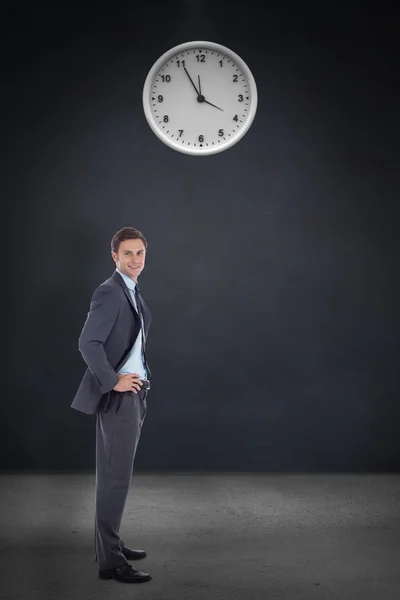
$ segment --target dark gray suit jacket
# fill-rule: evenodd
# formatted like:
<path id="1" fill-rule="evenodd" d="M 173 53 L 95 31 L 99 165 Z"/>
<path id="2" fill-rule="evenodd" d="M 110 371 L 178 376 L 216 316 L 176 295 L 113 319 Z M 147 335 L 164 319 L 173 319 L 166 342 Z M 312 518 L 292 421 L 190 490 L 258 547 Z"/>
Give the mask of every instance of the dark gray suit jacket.
<path id="1" fill-rule="evenodd" d="M 106 412 L 110 401 L 110 393 L 118 381 L 117 373 L 126 361 L 140 331 L 140 319 L 132 301 L 129 290 L 120 274 L 116 270 L 113 275 L 99 286 L 95 291 L 92 297 L 89 311 L 79 339 L 79 349 L 88 367 L 85 373 L 72 403 L 71 407 L 87 414 L 93 414 L 97 412 Z M 151 315 L 141 295 L 145 335 L 146 340 L 151 320 Z"/>

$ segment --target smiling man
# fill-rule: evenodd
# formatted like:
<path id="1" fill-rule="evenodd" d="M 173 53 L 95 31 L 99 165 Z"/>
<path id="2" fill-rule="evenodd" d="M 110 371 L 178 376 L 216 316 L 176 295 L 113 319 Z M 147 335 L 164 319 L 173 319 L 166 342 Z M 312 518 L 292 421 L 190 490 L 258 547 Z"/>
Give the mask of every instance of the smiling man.
<path id="1" fill-rule="evenodd" d="M 150 574 L 133 569 L 128 561 L 144 558 L 147 552 L 128 548 L 118 534 L 130 485 L 136 450 L 147 409 L 147 395 L 150 388 L 150 370 L 146 359 L 145 344 L 151 320 L 151 315 L 139 291 L 137 280 L 144 268 L 147 248 L 147 241 L 141 232 L 131 227 L 125 227 L 113 235 L 111 243 L 111 253 L 116 266 L 114 274 L 97 288 L 93 294 L 88 314 L 79 339 L 79 350 L 88 366 L 71 407 L 87 414 L 96 414 L 96 503 L 95 526 L 95 559 L 99 565 L 99 578 L 133 583 L 151 580 Z"/>

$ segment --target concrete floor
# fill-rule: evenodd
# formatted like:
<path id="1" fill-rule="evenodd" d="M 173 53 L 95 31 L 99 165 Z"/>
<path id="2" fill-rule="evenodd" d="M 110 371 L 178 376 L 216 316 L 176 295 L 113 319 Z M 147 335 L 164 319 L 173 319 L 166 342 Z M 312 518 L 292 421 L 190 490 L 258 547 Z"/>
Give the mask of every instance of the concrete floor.
<path id="1" fill-rule="evenodd" d="M 394 475 L 187 474 L 134 474 L 120 533 L 127 544 L 148 551 L 147 559 L 131 564 L 152 573 L 153 581 L 132 585 L 98 579 L 93 546 L 94 474 L 0 475 L 1 496 L 0 537 L 0 599 L 5 600 L 91 600 L 136 598 L 166 600 L 314 600 L 400 600 L 400 476 Z"/>

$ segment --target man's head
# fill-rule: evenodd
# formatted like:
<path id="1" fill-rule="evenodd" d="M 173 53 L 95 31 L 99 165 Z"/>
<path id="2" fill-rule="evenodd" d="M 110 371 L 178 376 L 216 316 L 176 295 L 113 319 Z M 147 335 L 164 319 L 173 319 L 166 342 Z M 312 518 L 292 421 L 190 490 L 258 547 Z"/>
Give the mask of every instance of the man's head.
<path id="1" fill-rule="evenodd" d="M 139 275 L 144 270 L 145 261 L 145 257 L 147 249 L 147 241 L 142 233 L 133 227 L 125 227 L 114 234 L 111 243 L 111 252 L 117 268 L 126 275 L 136 282 Z"/>

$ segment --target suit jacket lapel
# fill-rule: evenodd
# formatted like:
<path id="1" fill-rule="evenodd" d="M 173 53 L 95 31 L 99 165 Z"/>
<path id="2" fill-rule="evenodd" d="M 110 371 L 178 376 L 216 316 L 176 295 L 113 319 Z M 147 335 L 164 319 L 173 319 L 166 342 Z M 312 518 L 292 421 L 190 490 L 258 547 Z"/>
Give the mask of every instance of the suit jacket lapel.
<path id="1" fill-rule="evenodd" d="M 124 292 L 137 316 L 139 319 L 139 315 L 137 311 L 133 302 L 131 294 L 129 289 L 125 287 L 124 288 Z"/>
<path id="2" fill-rule="evenodd" d="M 115 271 L 111 278 L 112 279 L 116 281 L 123 289 L 124 293 L 128 300 L 131 306 L 138 318 L 139 318 L 138 312 L 137 312 L 131 296 L 130 290 L 127 287 L 123 279 L 117 271 Z"/>
<path id="3" fill-rule="evenodd" d="M 120 284 L 130 304 L 140 322 L 140 317 L 136 309 L 132 299 L 130 291 L 127 287 L 123 279 L 116 270 L 112 276 L 112 278 Z M 144 301 L 142 296 L 139 291 L 140 300 L 142 305 L 143 311 L 143 325 L 145 340 L 147 336 L 146 333 L 148 330 L 148 326 L 150 322 L 149 315 L 149 311 L 147 306 Z"/>

